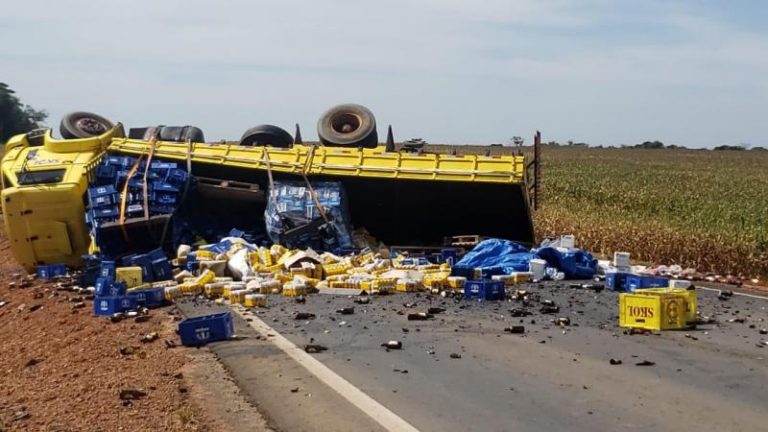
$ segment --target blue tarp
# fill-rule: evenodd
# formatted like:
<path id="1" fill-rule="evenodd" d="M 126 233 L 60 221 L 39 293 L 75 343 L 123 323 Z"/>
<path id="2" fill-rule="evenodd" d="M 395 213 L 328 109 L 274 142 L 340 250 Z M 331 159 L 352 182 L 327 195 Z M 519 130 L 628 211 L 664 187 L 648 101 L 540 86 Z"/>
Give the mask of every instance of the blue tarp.
<path id="1" fill-rule="evenodd" d="M 529 270 L 529 262 L 534 256 L 526 247 L 513 241 L 496 239 L 489 239 L 481 242 L 456 263 L 455 267 L 472 269 L 479 268 L 490 274 L 509 274 L 515 272 L 525 272 Z"/>
<path id="2" fill-rule="evenodd" d="M 546 261 L 548 266 L 556 268 L 564 273 L 566 279 L 588 279 L 594 277 L 597 271 L 597 260 L 590 254 L 580 249 L 572 248 L 566 250 L 565 252 L 562 248 L 544 247 L 534 251 L 536 256 Z"/>

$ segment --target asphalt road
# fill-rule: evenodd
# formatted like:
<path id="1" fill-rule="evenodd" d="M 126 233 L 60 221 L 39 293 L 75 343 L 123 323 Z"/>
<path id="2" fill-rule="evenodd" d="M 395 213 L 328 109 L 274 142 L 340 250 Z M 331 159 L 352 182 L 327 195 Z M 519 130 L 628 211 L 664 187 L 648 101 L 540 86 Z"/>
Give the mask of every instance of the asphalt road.
<path id="1" fill-rule="evenodd" d="M 766 403 L 768 336 L 758 332 L 768 326 L 767 301 L 736 296 L 721 302 L 713 292 L 699 290 L 699 311 L 718 320 L 715 324 L 699 325 L 696 330 L 670 331 L 655 335 L 627 335 L 618 326 L 618 294 L 569 288 L 569 283 L 520 286 L 529 292 L 554 301 L 561 308 L 557 314 L 541 314 L 535 301 L 529 308 L 534 314 L 523 318 L 511 316 L 510 309 L 522 307 L 517 301 L 483 302 L 450 299 L 422 294 L 401 294 L 372 298 L 369 305 L 354 304 L 354 297 L 321 294 L 308 296 L 304 305 L 282 296 L 270 296 L 270 308 L 254 310 L 255 315 L 300 347 L 310 342 L 327 346 L 329 351 L 313 354 L 315 358 L 417 428 L 425 431 L 656 430 L 747 431 L 768 430 Z M 376 430 L 357 410 L 337 400 L 333 405 L 340 408 L 315 415 L 344 420 L 358 430 Z M 233 367 L 250 370 L 249 364 L 269 356 L 269 342 L 258 340 L 262 346 L 234 348 L 249 341 L 216 344 L 223 349 L 246 352 L 249 359 Z M 407 321 L 407 314 L 426 311 L 429 306 L 447 309 L 428 321 Z M 266 387 L 246 389 L 255 399 L 284 398 L 282 394 L 265 394 Z M 390 340 L 402 341 L 403 349 L 388 351 L 379 345 Z M 293 320 L 295 312 L 312 312 L 316 319 Z M 514 324 L 526 326 L 523 335 L 503 331 Z M 302 430 L 297 417 L 289 429 L 276 422 L 272 426 L 284 430 Z M 336 310 L 354 306 L 354 315 L 340 315 Z M 560 318 L 570 318 L 570 325 L 560 326 L 553 322 Z M 610 365 L 609 359 L 622 360 L 622 365 Z M 234 373 L 243 388 L 248 382 Z M 653 366 L 636 366 L 647 359 Z M 187 304 L 187 313 L 200 311 Z M 311 375 L 302 378 L 313 384 Z M 228 355 L 219 353 L 223 362 Z"/>

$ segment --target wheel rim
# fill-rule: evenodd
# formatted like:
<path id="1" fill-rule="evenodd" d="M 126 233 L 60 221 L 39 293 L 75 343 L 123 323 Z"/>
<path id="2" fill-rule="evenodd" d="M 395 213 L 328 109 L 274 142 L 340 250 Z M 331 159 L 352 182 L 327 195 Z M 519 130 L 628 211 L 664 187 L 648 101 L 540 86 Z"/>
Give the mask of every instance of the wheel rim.
<path id="1" fill-rule="evenodd" d="M 95 119 L 87 117 L 78 119 L 75 123 L 75 126 L 80 130 L 86 133 L 93 135 L 98 135 L 103 133 L 107 131 L 107 126 Z"/>
<path id="2" fill-rule="evenodd" d="M 345 135 L 353 133 L 359 129 L 362 123 L 362 118 L 356 114 L 350 113 L 340 113 L 333 116 L 330 120 L 330 124 L 333 131 L 339 134 Z"/>

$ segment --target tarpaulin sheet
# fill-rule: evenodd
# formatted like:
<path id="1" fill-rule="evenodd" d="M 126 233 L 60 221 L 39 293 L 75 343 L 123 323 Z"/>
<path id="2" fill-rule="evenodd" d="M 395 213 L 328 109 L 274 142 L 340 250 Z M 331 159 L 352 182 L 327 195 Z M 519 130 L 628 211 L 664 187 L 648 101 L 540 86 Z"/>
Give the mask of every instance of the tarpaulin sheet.
<path id="1" fill-rule="evenodd" d="M 543 247 L 534 251 L 536 256 L 546 261 L 548 266 L 556 268 L 564 273 L 566 279 L 588 279 L 594 277 L 597 271 L 597 260 L 589 253 L 577 248 L 569 248 L 569 249 L 549 247 Z"/>
<path id="2" fill-rule="evenodd" d="M 534 256 L 526 247 L 513 241 L 497 239 L 487 239 L 478 244 L 459 261 L 455 265 L 455 267 L 472 269 L 479 268 L 489 273 L 502 274 L 509 274 L 515 272 L 527 272 L 529 269 L 529 262 Z"/>

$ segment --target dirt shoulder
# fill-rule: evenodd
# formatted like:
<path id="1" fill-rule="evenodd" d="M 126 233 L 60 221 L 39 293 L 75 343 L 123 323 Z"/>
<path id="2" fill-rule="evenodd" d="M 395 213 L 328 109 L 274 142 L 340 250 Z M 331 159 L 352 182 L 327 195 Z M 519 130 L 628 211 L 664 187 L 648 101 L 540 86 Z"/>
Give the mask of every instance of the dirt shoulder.
<path id="1" fill-rule="evenodd" d="M 0 309 L 0 431 L 33 430 L 58 431 L 132 431 L 136 430 L 201 431 L 236 430 L 229 426 L 235 419 L 226 416 L 229 405 L 241 407 L 239 415 L 249 408 L 249 420 L 259 416 L 251 406 L 240 404 L 232 382 L 212 355 L 205 356 L 179 346 L 173 307 L 151 310 L 148 321 L 138 323 L 133 318 L 114 323 L 107 318 L 93 316 L 91 301 L 71 292 L 56 289 L 55 282 L 33 281 L 23 288 L 24 272 L 12 259 L 4 233 L 0 233 L 0 302 L 6 302 Z M 160 337 L 151 343 L 141 343 L 142 336 L 156 331 Z M 129 400 L 120 392 L 135 391 L 137 397 Z M 221 397 L 227 390 L 230 398 Z"/>

